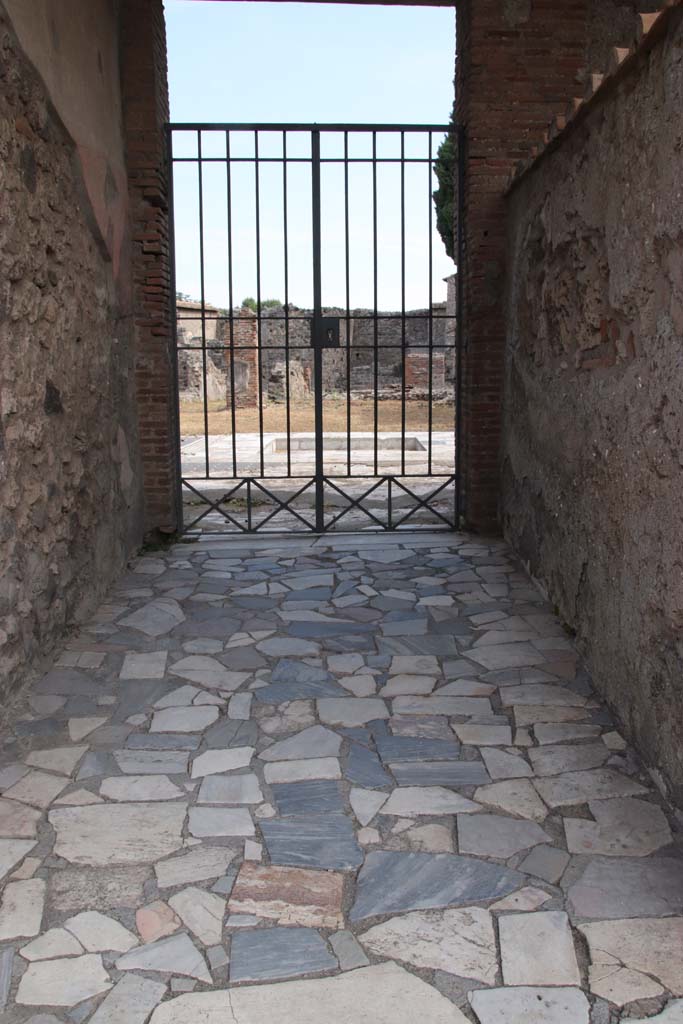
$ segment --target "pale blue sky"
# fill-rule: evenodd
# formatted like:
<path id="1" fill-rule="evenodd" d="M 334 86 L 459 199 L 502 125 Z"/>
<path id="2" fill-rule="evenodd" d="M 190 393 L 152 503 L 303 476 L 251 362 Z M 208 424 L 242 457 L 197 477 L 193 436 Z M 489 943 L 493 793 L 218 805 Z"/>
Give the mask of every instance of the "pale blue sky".
<path id="1" fill-rule="evenodd" d="M 300 3 L 212 2 L 205 0 L 166 0 L 172 121 L 233 122 L 447 123 L 453 100 L 455 13 L 449 8 L 373 6 Z M 425 307 L 429 293 L 428 273 L 429 181 L 425 165 L 414 165 L 406 170 L 406 307 Z M 378 168 L 379 308 L 400 308 L 400 198 L 398 165 Z M 225 165 L 207 166 L 204 181 L 205 221 L 205 297 L 208 302 L 227 306 Z M 355 165 L 350 182 L 351 253 L 351 306 L 372 306 L 371 182 L 369 166 Z M 311 303 L 310 184 L 306 167 L 291 168 L 288 199 L 290 234 L 290 301 L 304 307 Z M 330 305 L 344 303 L 342 171 L 338 166 L 323 167 L 323 302 Z M 234 302 L 256 291 L 253 197 L 253 165 L 234 166 L 233 187 Z M 262 297 L 283 297 L 281 165 L 272 164 L 261 171 L 262 255 Z M 194 164 L 180 167 L 176 179 L 177 287 L 197 297 L 199 293 L 197 213 L 197 180 Z M 433 300 L 446 297 L 441 279 L 454 269 L 433 227 Z M 262 151 L 277 155 L 280 138 L 263 136 Z M 177 138 L 176 154 L 191 153 L 194 140 Z M 354 143 L 369 155 L 370 136 L 363 136 Z M 254 145 L 250 139 L 235 137 L 233 150 Z M 223 140 L 203 138 L 204 153 Z M 417 140 L 406 138 L 406 152 L 416 153 Z M 341 153 L 341 137 L 333 137 L 327 144 Z M 291 138 L 291 152 L 305 141 Z"/>

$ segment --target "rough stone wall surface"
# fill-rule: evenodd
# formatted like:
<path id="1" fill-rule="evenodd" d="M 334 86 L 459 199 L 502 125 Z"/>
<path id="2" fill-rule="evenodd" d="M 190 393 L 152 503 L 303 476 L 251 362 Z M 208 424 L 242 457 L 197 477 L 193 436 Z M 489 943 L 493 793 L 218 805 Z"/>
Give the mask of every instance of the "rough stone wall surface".
<path id="1" fill-rule="evenodd" d="M 505 420 L 503 459 L 503 514 L 505 533 L 547 589 L 567 623 L 576 630 L 589 655 L 594 679 L 651 765 L 669 782 L 674 799 L 683 806 L 683 120 L 683 9 L 672 12 L 669 32 L 559 145 L 537 162 L 511 193 L 509 211 L 509 266 Z"/>
<path id="2" fill-rule="evenodd" d="M 141 501 L 136 476 L 136 439 L 132 376 L 132 325 L 125 304 L 124 260 L 117 263 L 102 235 L 88 195 L 77 145 L 67 132 L 40 77 L 21 49 L 7 14 L 0 3 L 0 342 L 0 699 L 15 691 L 40 656 L 49 652 L 70 624 L 88 615 L 141 537 Z"/>

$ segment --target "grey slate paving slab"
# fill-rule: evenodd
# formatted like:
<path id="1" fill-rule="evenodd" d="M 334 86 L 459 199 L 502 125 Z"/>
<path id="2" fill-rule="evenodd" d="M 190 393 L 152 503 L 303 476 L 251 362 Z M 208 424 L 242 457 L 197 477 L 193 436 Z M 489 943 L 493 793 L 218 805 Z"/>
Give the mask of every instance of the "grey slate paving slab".
<path id="1" fill-rule="evenodd" d="M 275 683 L 255 690 L 255 695 L 258 701 L 271 704 L 279 704 L 301 699 L 318 699 L 328 697 L 348 697 L 348 691 L 334 682 L 321 681 L 317 682 L 300 681 L 287 682 Z"/>
<path id="2" fill-rule="evenodd" d="M 331 813 L 323 815 L 311 815 L 288 818 L 281 820 L 273 819 L 261 821 L 261 828 L 269 855 L 273 864 L 315 868 L 348 870 L 358 867 L 363 861 L 362 851 L 357 842 L 352 824 L 345 815 Z"/>
<path id="3" fill-rule="evenodd" d="M 283 979 L 331 970 L 338 966 L 336 958 L 330 953 L 323 939 L 314 929 L 305 928 L 272 927 L 274 928 L 239 931 L 232 937 L 231 950 L 230 977 L 231 982 L 257 981 Z"/>
<path id="4" fill-rule="evenodd" d="M 400 762 L 457 760 L 460 753 L 460 746 L 455 740 L 451 741 L 400 736 L 377 737 L 376 744 L 378 752 L 383 762 Z"/>
<path id="5" fill-rule="evenodd" d="M 398 913 L 413 910 L 466 905 L 470 903 L 498 899 L 521 887 L 525 878 L 518 872 L 476 859 L 450 854 L 437 854 L 376 851 L 368 854 L 358 879 L 356 899 L 350 913 L 350 920 L 357 921 L 374 916 Z"/>
<path id="6" fill-rule="evenodd" d="M 344 770 L 344 777 L 356 785 L 367 788 L 382 788 L 391 785 L 392 779 L 384 769 L 377 755 L 366 747 L 356 742 L 352 742 L 349 749 Z"/>
<path id="7" fill-rule="evenodd" d="M 468 785 L 481 785 L 490 782 L 490 777 L 483 763 L 478 761 L 442 761 L 440 762 L 407 762 L 391 764 L 390 769 L 398 785 L 409 786 L 426 786 L 437 785 L 454 787 Z"/>
<path id="8" fill-rule="evenodd" d="M 313 780 L 297 783 L 272 784 L 273 796 L 279 812 L 282 817 L 288 817 L 315 814 L 344 813 L 344 804 L 342 790 L 339 782 L 326 780 Z"/>
<path id="9" fill-rule="evenodd" d="M 0 952 L 0 1012 L 4 1010 L 8 1000 L 11 984 L 14 953 L 13 948 L 8 948 Z"/>

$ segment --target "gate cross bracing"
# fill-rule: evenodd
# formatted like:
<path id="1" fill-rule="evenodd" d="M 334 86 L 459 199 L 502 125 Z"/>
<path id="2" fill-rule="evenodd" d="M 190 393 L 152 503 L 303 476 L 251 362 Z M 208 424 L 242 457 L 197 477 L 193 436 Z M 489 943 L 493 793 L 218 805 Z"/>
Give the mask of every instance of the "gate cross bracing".
<path id="1" fill-rule="evenodd" d="M 171 264 L 178 414 L 179 496 L 184 531 L 207 530 L 222 533 L 382 530 L 424 526 L 457 529 L 464 508 L 460 475 L 462 323 L 459 316 L 461 275 L 452 277 L 448 303 L 434 301 L 434 246 L 438 243 L 432 194 L 437 182 L 433 171 L 439 143 L 450 132 L 457 143 L 457 203 L 462 204 L 463 129 L 440 125 L 172 124 L 166 127 L 171 173 Z M 399 309 L 382 311 L 379 296 L 384 262 L 391 258 L 397 270 Z M 276 250 L 283 284 L 281 305 L 262 293 L 264 262 Z M 289 293 L 304 261 L 310 274 L 310 309 L 296 308 Z M 323 303 L 323 279 L 330 265 L 337 267 L 343 302 L 335 307 Z M 367 309 L 352 307 L 352 284 L 360 263 L 372 301 Z M 424 309 L 407 309 L 407 286 L 421 274 L 426 282 Z M 227 308 L 209 303 L 207 293 L 219 273 Z M 195 281 L 196 302 L 176 296 L 176 282 Z M 254 284 L 251 303 L 237 307 L 238 290 L 246 279 Z M 462 216 L 457 216 L 455 263 L 462 267 Z M 393 218 L 393 240 L 383 244 L 378 220 Z M 417 245 L 415 224 L 422 218 L 424 247 Z M 309 218 L 302 230 L 302 193 Z M 361 224 L 365 240 L 352 238 Z"/>

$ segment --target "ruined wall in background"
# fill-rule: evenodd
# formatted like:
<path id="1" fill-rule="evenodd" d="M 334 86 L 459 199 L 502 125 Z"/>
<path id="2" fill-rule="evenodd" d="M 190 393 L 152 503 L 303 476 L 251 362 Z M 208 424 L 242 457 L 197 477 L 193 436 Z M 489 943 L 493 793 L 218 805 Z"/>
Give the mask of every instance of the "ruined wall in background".
<path id="1" fill-rule="evenodd" d="M 669 782 L 674 800 L 683 805 L 683 120 L 683 8 L 670 12 L 667 33 L 648 51 L 641 53 L 593 106 L 592 110 L 523 176 L 510 195 L 503 477 L 503 522 L 506 535 L 542 583 L 585 648 L 596 683 L 649 764 Z"/>
<path id="2" fill-rule="evenodd" d="M 19 44 L 12 20 L 0 2 L 0 286 L 0 696 L 5 697 L 19 686 L 38 657 L 49 653 L 71 623 L 88 615 L 141 537 L 141 513 L 132 373 L 133 352 L 125 197 L 119 172 L 124 163 L 119 111 L 116 5 L 96 0 L 75 20 L 72 4 L 13 3 L 24 45 Z M 86 99 L 99 105 L 100 134 L 90 132 Z M 97 14 L 102 19 L 95 34 L 81 31 Z M 29 62 L 23 47 L 34 50 Z M 54 82 L 54 94 L 44 83 Z M 101 97 L 110 96 L 108 109 Z"/>

